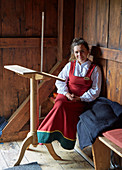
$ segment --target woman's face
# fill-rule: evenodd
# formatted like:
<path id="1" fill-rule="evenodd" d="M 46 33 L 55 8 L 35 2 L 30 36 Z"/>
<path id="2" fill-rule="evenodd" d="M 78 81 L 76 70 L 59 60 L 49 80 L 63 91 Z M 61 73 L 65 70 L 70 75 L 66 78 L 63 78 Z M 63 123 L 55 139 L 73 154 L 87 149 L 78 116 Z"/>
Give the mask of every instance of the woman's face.
<path id="1" fill-rule="evenodd" d="M 87 59 L 87 56 L 89 52 L 85 47 L 83 44 L 79 44 L 81 45 L 74 46 L 74 55 L 76 59 L 79 63 L 80 64 L 84 63 Z"/>

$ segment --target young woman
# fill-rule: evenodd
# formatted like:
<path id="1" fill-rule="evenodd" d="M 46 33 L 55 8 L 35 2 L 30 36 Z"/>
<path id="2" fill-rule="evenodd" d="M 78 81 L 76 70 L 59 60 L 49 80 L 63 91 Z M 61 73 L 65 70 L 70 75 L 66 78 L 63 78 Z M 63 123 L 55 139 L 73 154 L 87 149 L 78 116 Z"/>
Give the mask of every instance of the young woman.
<path id="1" fill-rule="evenodd" d="M 71 62 L 67 63 L 63 70 L 59 73 L 58 77 L 65 79 L 65 82 L 64 82 L 57 80 L 55 84 L 57 88 L 57 92 L 58 94 L 56 98 L 54 106 L 50 112 L 48 114 L 39 127 L 37 133 L 38 138 L 38 142 L 41 143 L 45 144 L 47 146 L 48 150 L 55 160 L 61 160 L 61 159 L 55 152 L 51 143 L 55 140 L 58 140 L 63 148 L 66 149 L 73 149 L 75 144 L 76 139 L 76 135 L 77 125 L 79 118 L 80 114 L 84 111 L 87 105 L 87 102 L 90 102 L 94 100 L 99 96 L 101 88 L 101 71 L 99 67 L 94 64 L 88 59 L 89 53 L 89 48 L 87 43 L 84 39 L 80 38 L 75 38 L 72 43 L 71 46 Z"/>

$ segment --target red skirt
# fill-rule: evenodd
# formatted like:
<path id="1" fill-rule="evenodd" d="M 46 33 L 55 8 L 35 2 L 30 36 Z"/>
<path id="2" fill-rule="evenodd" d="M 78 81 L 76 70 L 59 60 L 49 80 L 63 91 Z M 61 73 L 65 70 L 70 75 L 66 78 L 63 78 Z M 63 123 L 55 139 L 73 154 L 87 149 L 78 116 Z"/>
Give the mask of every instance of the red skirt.
<path id="1" fill-rule="evenodd" d="M 50 112 L 48 114 L 39 127 L 37 131 L 38 141 L 40 143 L 50 143 L 55 140 L 58 140 L 61 144 L 61 146 L 65 149 L 73 149 L 75 144 L 76 139 L 76 135 L 77 125 L 79 118 L 80 114 L 83 112 L 86 105 L 85 102 L 80 102 L 82 101 L 77 102 L 69 101 L 64 95 L 60 94 L 57 95 L 54 106 Z"/>

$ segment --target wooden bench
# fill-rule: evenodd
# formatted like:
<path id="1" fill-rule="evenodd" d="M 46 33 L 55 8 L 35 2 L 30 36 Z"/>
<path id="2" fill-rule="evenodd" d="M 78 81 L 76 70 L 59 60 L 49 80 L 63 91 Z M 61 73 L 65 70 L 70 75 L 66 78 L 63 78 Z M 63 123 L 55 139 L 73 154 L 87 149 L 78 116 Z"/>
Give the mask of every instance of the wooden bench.
<path id="1" fill-rule="evenodd" d="M 121 147 L 117 145 L 112 141 L 107 138 L 108 137 L 103 136 L 102 137 L 98 137 L 95 142 L 92 146 L 92 150 L 93 156 L 94 166 L 96 170 L 108 170 L 110 167 L 110 156 L 111 150 L 113 151 L 122 158 L 122 147 Z"/>
<path id="2" fill-rule="evenodd" d="M 94 144 L 91 146 L 89 146 L 82 150 L 80 148 L 78 138 L 77 138 L 75 147 L 74 149 L 83 157 L 96 169 L 94 170 L 108 170 L 110 167 L 110 160 L 111 150 L 113 151 L 122 158 L 122 148 L 118 146 L 114 143 L 108 139 L 104 136 L 99 136 L 96 140 Z M 93 158 L 91 157 L 90 150 L 93 156 Z"/>

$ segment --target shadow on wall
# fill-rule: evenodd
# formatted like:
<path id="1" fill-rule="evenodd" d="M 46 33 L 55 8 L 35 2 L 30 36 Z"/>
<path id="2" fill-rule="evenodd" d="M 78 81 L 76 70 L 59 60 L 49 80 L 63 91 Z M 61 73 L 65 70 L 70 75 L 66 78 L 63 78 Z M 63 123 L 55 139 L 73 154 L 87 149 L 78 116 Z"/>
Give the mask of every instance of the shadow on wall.
<path id="1" fill-rule="evenodd" d="M 98 42 L 96 46 L 92 46 L 91 49 L 91 53 L 89 54 L 93 56 L 93 60 L 95 64 L 96 64 L 101 68 L 102 74 L 102 83 L 101 92 L 100 96 L 102 96 L 106 97 L 107 95 L 107 85 L 106 82 L 107 84 L 106 77 L 106 72 L 105 74 L 106 69 L 102 69 L 107 66 L 103 64 L 107 63 L 102 61 L 105 60 L 101 58 L 103 58 L 102 55 L 103 55 L 102 51 L 100 47 L 100 45 Z"/>

